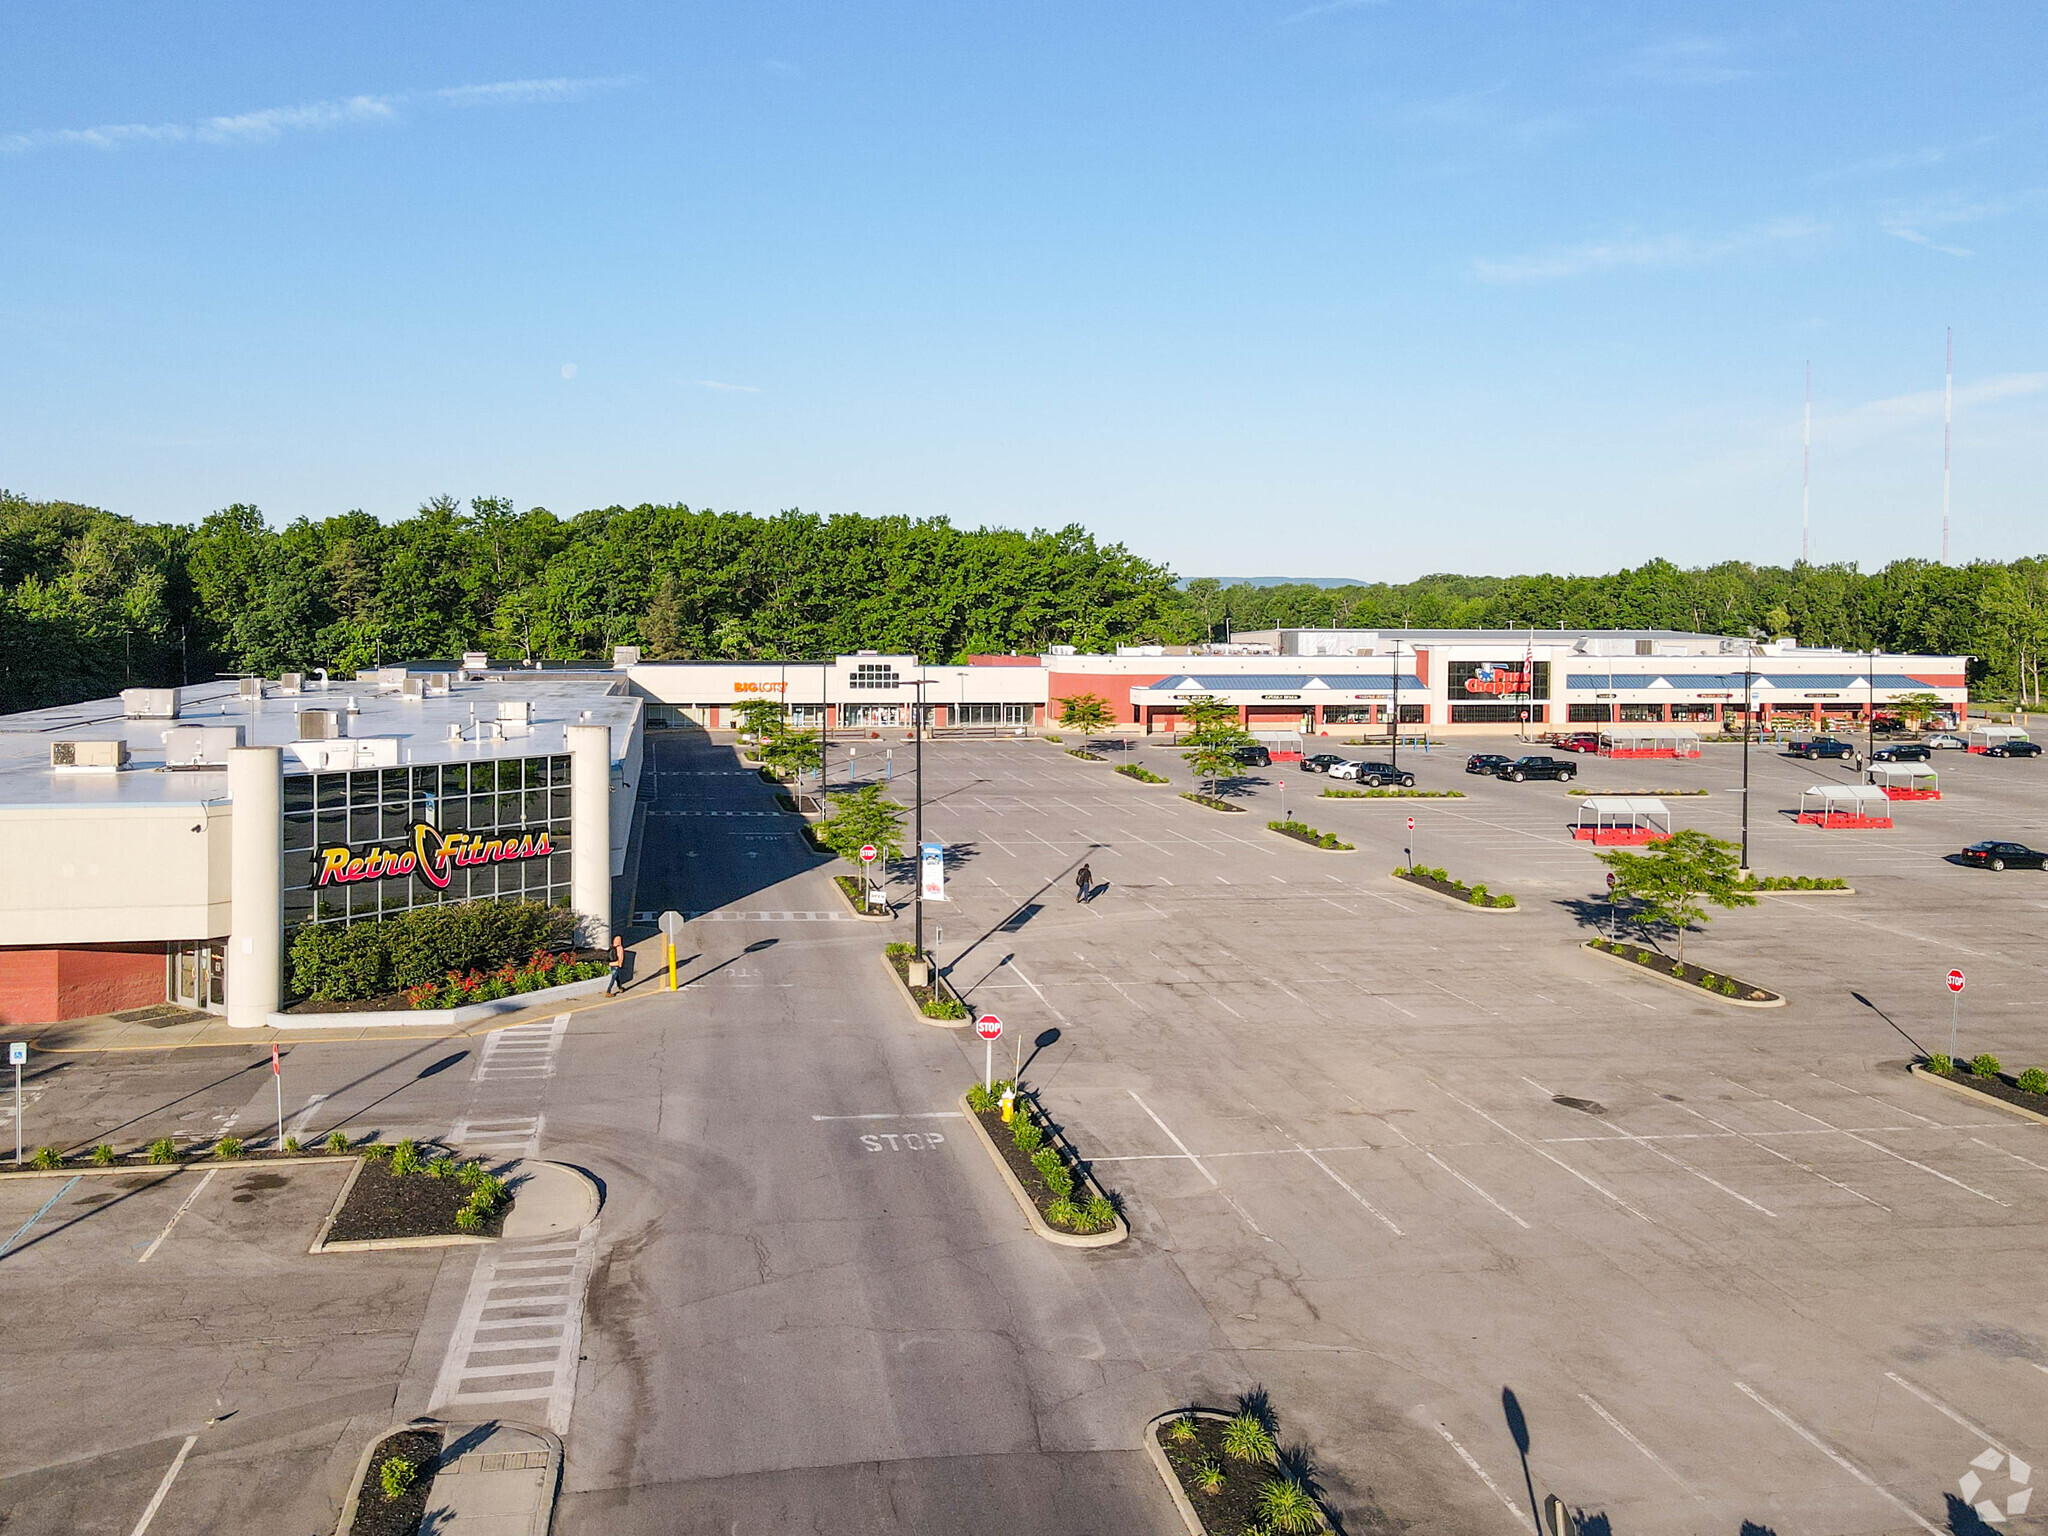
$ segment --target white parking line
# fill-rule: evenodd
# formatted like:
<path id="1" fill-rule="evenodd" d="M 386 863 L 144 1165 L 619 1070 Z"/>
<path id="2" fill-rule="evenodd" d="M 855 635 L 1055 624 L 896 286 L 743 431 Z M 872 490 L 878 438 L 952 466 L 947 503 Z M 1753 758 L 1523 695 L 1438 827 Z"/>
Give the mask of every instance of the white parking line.
<path id="1" fill-rule="evenodd" d="M 1743 1381 L 1735 1381 L 1736 1388 L 1844 1471 L 1902 1511 L 1913 1523 L 1931 1536 L 1945 1536 L 1942 1532 L 1860 1468 L 1829 1446 L 1816 1434 L 1799 1423 Z"/>
<path id="2" fill-rule="evenodd" d="M 1777 1149 L 1771 1147 L 1751 1135 L 1738 1131 L 1682 1102 L 1676 1106 L 1728 1134 L 1745 1141 L 1772 1156 L 1799 1168 L 1824 1182 L 1890 1214 L 1891 1208 Z"/>
<path id="3" fill-rule="evenodd" d="M 179 1207 L 164 1228 L 148 1246 L 138 1260 L 138 1264 L 147 1262 L 159 1249 L 179 1222 L 218 1172 L 218 1168 L 210 1168 L 203 1176 L 198 1184 Z"/>
<path id="4" fill-rule="evenodd" d="M 197 1434 L 192 1434 L 185 1439 L 150 1501 L 132 1531 L 130 1536 L 144 1536 L 160 1509 L 172 1485 L 198 1438 Z"/>
<path id="5" fill-rule="evenodd" d="M 1519 1526 L 1523 1511 L 1501 1489 L 1484 1469 L 1452 1435 L 1446 1427 L 1439 1423 L 1433 1425 L 1437 1432 L 1451 1447 L 1458 1456 L 1495 1496 Z"/>
<path id="6" fill-rule="evenodd" d="M 1918 1398 L 1939 1413 L 1981 1438 L 1992 1448 L 2009 1457 L 2015 1455 L 2009 1447 L 2002 1443 L 1985 1428 L 1939 1400 L 1930 1393 L 1895 1373 L 1887 1371 L 1885 1377 Z"/>
<path id="7" fill-rule="evenodd" d="M 1971 1140 L 1979 1145 L 2000 1153 L 2037 1171 L 2048 1172 L 2048 1165 L 2037 1163 L 1972 1135 Z"/>
<path id="8" fill-rule="evenodd" d="M 1653 1451 L 1592 1396 L 1583 1392 L 1578 1395 L 1596 1414 L 1627 1442 L 1694 1499 L 1703 1500 L 1704 1496 L 1696 1491 Z"/>
<path id="9" fill-rule="evenodd" d="M 1127 1090 L 1132 1098 L 1176 1147 L 1181 1155 L 1194 1165 L 1212 1187 L 1220 1187 L 1220 1182 L 1186 1146 L 1186 1145 L 1142 1099 L 1135 1090 Z"/>
<path id="10" fill-rule="evenodd" d="M 1820 1117 L 1797 1109 L 1774 1098 L 1773 1102 L 1794 1113 L 1837 1131 L 1855 1141 L 1916 1168 L 1958 1188 L 2005 1208 L 2010 1208 L 2009 1203 L 1966 1184 L 1959 1180 L 1846 1129 L 1834 1126 Z"/>
<path id="11" fill-rule="evenodd" d="M 1431 1079 L 1427 1079 L 1437 1089 L 1512 1139 L 1553 1163 L 1646 1224 L 1656 1225 L 1653 1219 L 1611 1190 L 1535 1143 L 1515 1132 L 1474 1105 Z"/>
<path id="12" fill-rule="evenodd" d="M 1306 1146 L 1297 1141 L 1294 1145 L 1360 1205 L 1390 1229 L 1397 1237 L 1404 1235 L 1401 1228 L 1388 1216 L 1370 1203 L 1361 1193 L 1345 1180 L 1319 1156 Z"/>
<path id="13" fill-rule="evenodd" d="M 1744 1204 L 1774 1219 L 1778 1217 L 1777 1213 L 1713 1178 L 1695 1166 L 1654 1145 L 1646 1139 L 1617 1124 L 1615 1128 L 1621 1138 L 1640 1146 Z"/>

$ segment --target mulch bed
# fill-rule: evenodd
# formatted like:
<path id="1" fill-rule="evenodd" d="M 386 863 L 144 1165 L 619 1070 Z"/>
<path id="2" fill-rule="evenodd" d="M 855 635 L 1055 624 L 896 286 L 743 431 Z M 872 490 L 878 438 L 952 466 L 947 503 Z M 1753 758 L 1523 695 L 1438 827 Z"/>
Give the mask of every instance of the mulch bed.
<path id="1" fill-rule="evenodd" d="M 308 999 L 293 1003 L 279 1011 L 293 1015 L 318 1014 L 342 1014 L 376 1012 L 413 1012 L 402 990 L 370 998 L 340 1001 Z M 584 949 L 565 952 L 566 957 L 578 962 L 595 961 L 608 963 L 609 957 L 606 951 Z"/>
<path id="2" fill-rule="evenodd" d="M 1337 839 L 1327 844 L 1320 840 L 1324 835 L 1312 829 L 1306 832 L 1281 825 L 1269 826 L 1269 830 L 1311 847 L 1324 851 L 1355 851 L 1354 846 Z"/>
<path id="3" fill-rule="evenodd" d="M 1644 969 L 1697 985 L 1708 975 L 1735 982 L 1735 991 L 1731 994 L 1718 987 L 1700 987 L 1714 995 L 1750 1001 L 1767 1001 L 1777 994 L 1735 978 L 1688 963 L 1683 963 L 1658 951 L 1622 941 L 1594 940 L 1593 945 L 1614 956 L 1642 965 Z"/>
<path id="4" fill-rule="evenodd" d="M 1003 1123 L 999 1107 L 976 1114 L 1009 1167 L 1030 1196 L 1043 1219 L 1054 1197 L 1028 1154 L 1017 1147 L 1012 1137 L 1012 1125 Z M 1019 1115 L 1030 1114 L 1047 1134 L 1041 1146 L 1053 1146 L 1054 1140 L 1042 1110 L 1038 1110 L 1028 1094 L 1019 1094 L 1014 1112 Z M 1084 1202 L 1092 1192 L 1076 1167 L 1073 1198 L 1077 1204 Z M 1057 1232 L 1072 1230 L 1049 1222 Z M 1075 1167 L 1075 1159 L 1069 1156 L 1069 1167 Z"/>
<path id="5" fill-rule="evenodd" d="M 866 905 L 865 894 L 868 887 L 862 879 L 834 874 L 833 879 L 838 889 L 849 905 L 857 914 L 894 917 L 893 908 L 889 906 L 871 907 Z M 807 824 L 805 831 L 811 830 Z"/>
<path id="6" fill-rule="evenodd" d="M 2048 1116 L 2048 1095 L 2030 1093 L 2017 1087 L 2011 1079 L 2002 1074 L 1994 1078 L 1976 1076 L 1968 1071 L 1966 1063 L 1958 1062 L 1956 1069 L 1946 1080 L 2010 1104 Z M 1916 1063 L 1924 1070 L 1928 1070 L 1926 1061 L 1922 1060 Z"/>
<path id="7" fill-rule="evenodd" d="M 1157 1426 L 1157 1439 L 1189 1502 L 1211 1536 L 1238 1536 L 1255 1528 L 1257 1490 L 1273 1477 L 1275 1469 L 1268 1463 L 1246 1463 L 1226 1457 L 1222 1451 L 1223 1421 L 1198 1418 L 1195 1439 L 1181 1442 L 1168 1435 L 1172 1420 Z M 1226 1474 L 1222 1490 L 1213 1494 L 1202 1492 L 1195 1482 L 1195 1471 L 1206 1461 L 1213 1458 Z"/>
<path id="8" fill-rule="evenodd" d="M 415 1536 L 420 1527 L 430 1495 L 442 1443 L 440 1431 L 408 1429 L 389 1436 L 373 1454 L 359 1497 L 349 1536 Z M 380 1468 L 388 1460 L 401 1458 L 412 1462 L 419 1473 L 409 1491 L 396 1498 L 386 1498 L 381 1489 Z"/>
<path id="9" fill-rule="evenodd" d="M 1069 755 L 1091 762 L 1098 762 L 1107 760 L 1102 754 L 1083 749 L 1067 749 Z"/>
<path id="10" fill-rule="evenodd" d="M 1472 888 L 1447 880 L 1441 880 L 1431 876 L 1397 872 L 1396 878 L 1431 890 L 1465 904 L 1477 906 L 1482 905 L 1471 901 Z M 1491 908 L 1491 898 L 1505 893 L 1488 892 L 1489 899 L 1484 905 Z"/>
<path id="11" fill-rule="evenodd" d="M 514 1203 L 510 1199 L 474 1234 L 461 1234 L 453 1217 L 468 1199 L 470 1190 L 454 1177 L 435 1179 L 423 1171 L 394 1179 L 385 1160 L 366 1161 L 325 1239 L 330 1242 L 459 1235 L 496 1237 L 502 1233 L 504 1216 Z"/>
<path id="12" fill-rule="evenodd" d="M 1210 809 L 1223 812 L 1242 813 L 1246 808 L 1209 795 L 1192 792 L 1182 792 L 1181 797 Z"/>
<path id="13" fill-rule="evenodd" d="M 933 986 L 918 986 L 908 982 L 909 955 L 884 954 L 916 1002 L 920 1010 L 928 1017 L 944 1017 L 949 1015 L 932 1013 L 929 1006 L 935 1002 L 950 1002 L 958 1006 L 960 1011 L 949 1016 L 956 1018 L 966 1017 L 965 1006 L 934 966 L 931 973 L 933 978 Z"/>

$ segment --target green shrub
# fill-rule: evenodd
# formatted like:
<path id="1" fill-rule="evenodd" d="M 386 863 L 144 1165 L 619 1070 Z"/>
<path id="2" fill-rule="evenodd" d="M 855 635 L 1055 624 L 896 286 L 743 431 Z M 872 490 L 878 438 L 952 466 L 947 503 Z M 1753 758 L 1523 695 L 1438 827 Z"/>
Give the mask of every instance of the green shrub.
<path id="1" fill-rule="evenodd" d="M 967 1011 L 964 1005 L 953 998 L 942 996 L 936 996 L 923 1005 L 922 1010 L 924 1016 L 937 1019 L 961 1019 L 967 1017 Z"/>
<path id="2" fill-rule="evenodd" d="M 1497 908 L 1514 908 L 1517 904 L 1516 898 L 1510 894 L 1502 894 L 1494 897 L 1491 904 Z"/>
<path id="3" fill-rule="evenodd" d="M 389 1172 L 392 1177 L 403 1177 L 419 1172 L 422 1162 L 416 1141 L 411 1138 L 405 1138 L 395 1144 L 391 1150 Z"/>
<path id="4" fill-rule="evenodd" d="M 221 1136 L 217 1141 L 214 1148 L 214 1156 L 223 1160 L 238 1160 L 243 1156 L 245 1148 L 242 1138 L 230 1134 Z"/>
<path id="5" fill-rule="evenodd" d="M 1285 1533 L 1305 1533 L 1317 1531 L 1320 1526 L 1319 1507 L 1298 1481 L 1284 1476 L 1269 1480 L 1259 1490 L 1256 1501 L 1260 1518 L 1274 1531 Z"/>
<path id="6" fill-rule="evenodd" d="M 2039 1067 L 2030 1067 L 2020 1074 L 2015 1083 L 2023 1091 L 2036 1094 L 2048 1094 L 2048 1072 Z"/>
<path id="7" fill-rule="evenodd" d="M 472 1234 L 482 1230 L 487 1219 L 484 1213 L 473 1205 L 463 1205 L 455 1214 L 454 1223 L 458 1230 L 466 1234 Z"/>
<path id="8" fill-rule="evenodd" d="M 295 1135 L 287 1135 L 283 1140 L 281 1149 L 285 1155 L 299 1155 L 303 1150 L 303 1146 L 299 1137 Z"/>
<path id="9" fill-rule="evenodd" d="M 1468 896 L 1469 903 L 1476 905 L 1488 905 L 1490 894 L 1486 885 L 1482 882 L 1471 886 Z"/>
<path id="10" fill-rule="evenodd" d="M 456 1162 L 453 1157 L 444 1154 L 433 1157 L 426 1163 L 424 1171 L 428 1177 L 439 1180 L 444 1180 L 453 1177 L 456 1171 Z"/>
<path id="11" fill-rule="evenodd" d="M 347 925 L 315 924 L 298 929 L 289 950 L 291 986 L 296 995 L 324 1001 L 355 1000 L 440 982 L 449 972 L 490 971 L 509 962 L 522 962 L 539 952 L 567 949 L 574 939 L 574 913 L 538 902 L 473 901 L 425 907 L 394 917 Z"/>
<path id="12" fill-rule="evenodd" d="M 1012 1137 L 1014 1145 L 1020 1150 L 1028 1154 L 1036 1152 L 1044 1140 L 1044 1132 L 1029 1116 L 1020 1114 L 1012 1126 Z"/>
<path id="13" fill-rule="evenodd" d="M 401 1457 L 390 1457 L 382 1462 L 379 1469 L 380 1488 L 387 1499 L 397 1499 L 408 1493 L 417 1482 L 418 1468 L 411 1460 Z"/>
<path id="14" fill-rule="evenodd" d="M 1648 965 L 1652 963 L 1652 953 L 1646 950 L 1636 950 L 1634 957 L 1639 964 Z"/>
<path id="15" fill-rule="evenodd" d="M 1058 1150 L 1051 1147 L 1042 1147 L 1031 1155 L 1032 1164 L 1042 1176 L 1047 1176 L 1056 1171 L 1064 1170 L 1065 1164 Z"/>
<path id="16" fill-rule="evenodd" d="M 907 959 L 915 955 L 914 946 L 908 943 L 890 943 L 885 946 L 885 954 L 892 959 Z"/>
<path id="17" fill-rule="evenodd" d="M 48 1145 L 38 1148 L 30 1160 L 32 1167 L 45 1170 L 58 1168 L 62 1165 L 63 1155 L 58 1148 Z"/>
<path id="18" fill-rule="evenodd" d="M 1953 1058 L 1944 1053 L 1936 1053 L 1929 1056 L 1926 1062 L 1926 1070 L 1935 1075 L 1948 1076 L 1953 1074 L 1955 1066 Z"/>
<path id="19" fill-rule="evenodd" d="M 1212 1457 L 1203 1460 L 1194 1471 L 1193 1480 L 1198 1490 L 1204 1494 L 1213 1496 L 1221 1493 L 1226 1485 L 1226 1474 L 1221 1464 Z"/>
<path id="20" fill-rule="evenodd" d="M 1047 1170 L 1042 1171 L 1042 1176 L 1049 1191 L 1055 1198 L 1070 1198 L 1074 1192 L 1075 1182 L 1073 1174 L 1064 1163 L 1055 1162 L 1054 1166 Z"/>
<path id="21" fill-rule="evenodd" d="M 327 1151 L 331 1154 L 339 1154 L 347 1152 L 349 1148 L 349 1139 L 346 1133 L 338 1128 L 329 1133 L 324 1142 Z"/>
<path id="22" fill-rule="evenodd" d="M 362 1155 L 372 1162 L 379 1162 L 387 1160 L 391 1157 L 393 1149 L 390 1145 L 372 1141 L 361 1149 Z"/>
<path id="23" fill-rule="evenodd" d="M 98 1166 L 112 1166 L 117 1160 L 115 1152 L 109 1143 L 100 1143 L 93 1147 L 90 1156 L 93 1163 Z"/>
<path id="24" fill-rule="evenodd" d="M 1192 1413 L 1185 1413 L 1175 1419 L 1167 1426 L 1165 1431 L 1167 1438 L 1180 1443 L 1190 1442 L 1197 1438 L 1198 1422 Z"/>
<path id="25" fill-rule="evenodd" d="M 1151 784 L 1162 784 L 1168 782 L 1166 778 L 1156 774 L 1138 764 L 1123 764 L 1114 771 L 1139 781 Z"/>
<path id="26" fill-rule="evenodd" d="M 975 1082 L 968 1090 L 966 1096 L 971 1110 L 978 1114 L 989 1112 L 997 1107 L 999 1095 L 980 1082 Z"/>
<path id="27" fill-rule="evenodd" d="M 1737 994 L 1738 988 L 1736 982 L 1728 978 L 1724 978 L 1720 984 L 1720 990 L 1726 995 L 1732 997 Z"/>
<path id="28" fill-rule="evenodd" d="M 1988 1052 L 1979 1054 L 1971 1059 L 1968 1065 L 1971 1073 L 1977 1077 L 1996 1078 L 2002 1070 L 2002 1064 L 1996 1056 Z"/>
<path id="29" fill-rule="evenodd" d="M 456 1171 L 457 1180 L 466 1188 L 474 1189 L 479 1182 L 487 1176 L 487 1170 L 481 1162 L 476 1160 L 466 1160 L 459 1164 Z"/>
<path id="30" fill-rule="evenodd" d="M 1080 1226 L 1084 1218 L 1083 1209 L 1068 1197 L 1060 1197 L 1049 1201 L 1045 1211 L 1045 1218 L 1052 1226 L 1072 1229 Z"/>
<path id="31" fill-rule="evenodd" d="M 1098 1194 L 1089 1197 L 1082 1208 L 1088 1231 L 1105 1230 L 1114 1224 L 1115 1214 L 1113 1203 L 1105 1196 Z"/>
<path id="32" fill-rule="evenodd" d="M 172 1137 L 165 1136 L 155 1140 L 148 1146 L 147 1159 L 149 1163 L 158 1165 L 175 1163 L 181 1159 Z"/>
<path id="33" fill-rule="evenodd" d="M 1271 1432 L 1257 1415 L 1250 1412 L 1240 1412 L 1226 1423 L 1222 1437 L 1223 1452 L 1232 1459 L 1244 1462 L 1272 1462 L 1277 1454 L 1277 1448 Z"/>

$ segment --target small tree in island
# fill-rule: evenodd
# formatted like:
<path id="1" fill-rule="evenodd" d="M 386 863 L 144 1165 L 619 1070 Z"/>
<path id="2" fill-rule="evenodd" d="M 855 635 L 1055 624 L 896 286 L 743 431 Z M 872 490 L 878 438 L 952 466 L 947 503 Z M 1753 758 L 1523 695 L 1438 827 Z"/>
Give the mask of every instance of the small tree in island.
<path id="1" fill-rule="evenodd" d="M 1683 965 L 1685 937 L 1689 926 L 1706 924 L 1705 903 L 1728 909 L 1758 904 L 1739 875 L 1737 846 L 1694 829 L 1685 829 L 1639 853 L 1616 851 L 1596 855 L 1614 873 L 1614 895 L 1628 898 L 1636 904 L 1630 920 L 1646 926 L 1668 926 L 1676 932 L 1679 964 Z"/>
<path id="2" fill-rule="evenodd" d="M 1089 737 L 1115 723 L 1113 710 L 1106 699 L 1092 692 L 1061 698 L 1055 701 L 1059 706 L 1058 723 L 1064 728 L 1080 732 Z"/>
<path id="3" fill-rule="evenodd" d="M 1216 795 L 1219 779 L 1235 776 L 1242 765 L 1236 754 L 1238 749 L 1252 744 L 1254 738 L 1238 724 L 1237 709 L 1213 698 L 1199 698 L 1187 702 L 1180 712 L 1188 727 L 1184 734 L 1184 744 L 1188 749 L 1181 754 L 1196 775 L 1209 779 L 1211 796 Z"/>
<path id="4" fill-rule="evenodd" d="M 816 769 L 822 759 L 822 745 L 816 733 L 794 728 L 785 721 L 778 721 L 760 741 L 757 753 L 758 758 L 781 779 L 793 780 Z"/>
<path id="5" fill-rule="evenodd" d="M 902 856 L 901 838 L 904 809 L 883 795 L 881 786 L 869 784 L 839 798 L 837 812 L 815 824 L 815 835 L 825 846 L 863 872 L 864 881 L 868 872 L 860 865 L 859 852 L 864 845 L 871 844 L 877 849 L 876 864 L 885 872 L 888 862 Z"/>
<path id="6" fill-rule="evenodd" d="M 735 706 L 734 712 L 738 719 L 740 732 L 760 742 L 784 724 L 784 705 L 779 697 L 758 695 Z"/>

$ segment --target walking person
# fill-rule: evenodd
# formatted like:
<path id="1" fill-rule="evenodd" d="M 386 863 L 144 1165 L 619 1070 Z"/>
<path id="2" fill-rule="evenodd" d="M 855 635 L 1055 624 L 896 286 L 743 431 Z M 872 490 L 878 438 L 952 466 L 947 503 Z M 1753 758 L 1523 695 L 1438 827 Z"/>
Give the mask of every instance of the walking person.
<path id="1" fill-rule="evenodd" d="M 623 935 L 615 932 L 611 940 L 610 977 L 605 996 L 623 993 L 626 964 L 626 953 Z"/>
<path id="2" fill-rule="evenodd" d="M 1085 862 L 1076 873 L 1076 896 L 1077 904 L 1085 903 L 1092 888 L 1092 871 Z"/>

